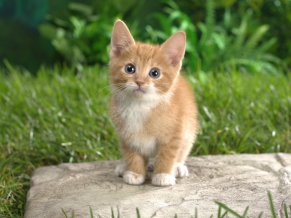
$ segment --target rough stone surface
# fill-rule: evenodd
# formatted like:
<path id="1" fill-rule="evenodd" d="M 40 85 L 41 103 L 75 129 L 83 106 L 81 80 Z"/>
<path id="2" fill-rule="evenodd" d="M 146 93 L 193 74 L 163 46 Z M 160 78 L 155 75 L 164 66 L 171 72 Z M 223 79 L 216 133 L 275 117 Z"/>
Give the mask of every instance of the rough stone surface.
<path id="1" fill-rule="evenodd" d="M 291 205 L 291 154 L 277 153 L 279 154 L 267 154 L 253 155 L 249 154 L 237 155 L 202 156 L 189 158 L 187 163 L 190 175 L 186 178 L 178 179 L 176 185 L 169 187 L 156 187 L 151 185 L 149 180 L 142 186 L 133 186 L 125 184 L 122 178 L 116 177 L 113 172 L 115 167 L 121 161 L 108 161 L 74 164 L 62 164 L 58 166 L 41 167 L 34 171 L 31 181 L 31 187 L 28 193 L 25 218 L 56 218 L 65 217 L 62 208 L 70 218 L 73 210 L 76 218 L 90 217 L 90 207 L 95 217 L 111 217 L 111 207 L 115 212 L 116 218 L 118 206 L 121 217 L 137 217 L 135 208 L 138 207 L 142 218 L 151 217 L 172 217 L 176 214 L 180 217 L 194 217 L 196 207 L 198 212 L 198 217 L 205 218 L 212 216 L 217 218 L 218 207 L 215 201 L 222 202 L 242 215 L 245 209 L 249 205 L 248 217 L 258 217 L 263 210 L 263 218 L 272 217 L 267 194 L 268 189 L 272 194 L 274 206 L 278 217 L 284 218 L 283 204 Z"/>

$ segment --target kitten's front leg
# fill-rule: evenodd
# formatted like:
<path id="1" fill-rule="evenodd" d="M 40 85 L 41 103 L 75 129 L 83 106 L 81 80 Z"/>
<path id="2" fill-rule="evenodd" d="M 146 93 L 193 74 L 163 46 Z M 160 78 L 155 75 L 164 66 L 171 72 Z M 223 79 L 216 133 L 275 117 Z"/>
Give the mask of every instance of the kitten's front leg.
<path id="1" fill-rule="evenodd" d="M 120 177 L 124 177 L 123 176 L 127 169 L 126 163 L 124 162 L 125 163 L 118 164 L 116 167 L 114 172 L 116 176 Z"/>
<path id="2" fill-rule="evenodd" d="M 175 183 L 174 169 L 177 156 L 178 153 L 180 140 L 174 140 L 167 144 L 161 144 L 156 158 L 152 180 L 152 184 L 158 186 L 165 186 L 174 185 Z"/>
<path id="3" fill-rule="evenodd" d="M 123 156 L 126 164 L 126 170 L 123 175 L 123 177 L 124 181 L 128 184 L 134 185 L 138 185 L 142 184 L 145 180 L 146 176 L 146 164 L 145 160 L 139 153 L 132 151 L 129 147 L 122 143 L 121 146 L 123 152 Z"/>

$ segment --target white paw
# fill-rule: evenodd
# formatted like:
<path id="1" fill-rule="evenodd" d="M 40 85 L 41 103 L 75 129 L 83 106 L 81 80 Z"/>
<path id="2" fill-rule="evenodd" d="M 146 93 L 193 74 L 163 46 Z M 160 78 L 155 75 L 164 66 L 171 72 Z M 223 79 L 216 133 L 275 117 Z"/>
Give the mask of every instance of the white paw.
<path id="1" fill-rule="evenodd" d="M 152 179 L 152 184 L 156 186 L 167 186 L 174 185 L 175 183 L 175 177 L 173 175 L 165 173 L 160 173 L 162 174 L 155 174 Z"/>
<path id="2" fill-rule="evenodd" d="M 126 171 L 123 176 L 124 181 L 128 184 L 134 185 L 138 185 L 142 184 L 145 180 L 145 177 L 143 175 L 135 173 L 131 171 Z"/>
<path id="3" fill-rule="evenodd" d="M 175 166 L 175 172 L 174 170 L 175 177 L 182 177 L 189 176 L 189 172 L 188 171 L 187 166 L 186 166 L 182 163 L 177 163 Z"/>
<path id="4" fill-rule="evenodd" d="M 121 177 L 123 176 L 127 168 L 125 163 L 124 163 L 117 165 L 114 172 L 115 175 Z"/>

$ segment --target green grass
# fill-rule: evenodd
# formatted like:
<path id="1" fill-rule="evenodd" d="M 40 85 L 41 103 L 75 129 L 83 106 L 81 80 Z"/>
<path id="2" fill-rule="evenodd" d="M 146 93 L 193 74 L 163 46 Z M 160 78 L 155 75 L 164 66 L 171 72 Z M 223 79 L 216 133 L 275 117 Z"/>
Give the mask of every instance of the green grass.
<path id="1" fill-rule="evenodd" d="M 85 68 L 84 72 L 76 75 L 73 69 L 55 67 L 51 69 L 43 68 L 39 70 L 37 76 L 33 76 L 23 70 L 15 70 L 8 64 L 9 72 L 2 69 L 0 73 L 0 217 L 23 217 L 30 176 L 33 170 L 40 166 L 56 164 L 64 162 L 80 162 L 120 158 L 117 139 L 108 115 L 107 108 L 110 92 L 108 84 L 108 70 L 96 67 Z M 199 108 L 200 124 L 200 134 L 191 155 L 282 152 L 291 152 L 291 78 L 283 75 L 249 74 L 234 74 L 212 74 L 186 75 L 196 93 L 196 97 Z"/>
<path id="2" fill-rule="evenodd" d="M 189 77 L 192 82 L 196 95 L 199 108 L 199 112 L 201 123 L 201 132 L 192 154 L 218 154 L 241 153 L 257 153 L 280 152 L 291 152 L 291 147 L 291 78 L 281 75 L 272 76 L 265 74 L 234 74 L 222 74 L 205 76 L 199 80 L 195 80 L 194 76 Z"/>

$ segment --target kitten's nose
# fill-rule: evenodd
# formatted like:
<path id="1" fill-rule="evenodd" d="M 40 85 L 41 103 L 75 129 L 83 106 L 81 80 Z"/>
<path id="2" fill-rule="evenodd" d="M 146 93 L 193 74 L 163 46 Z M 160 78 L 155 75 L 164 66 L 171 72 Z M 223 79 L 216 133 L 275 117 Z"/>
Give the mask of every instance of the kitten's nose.
<path id="1" fill-rule="evenodd" d="M 143 85 L 145 83 L 142 81 L 138 80 L 134 82 L 139 86 L 139 87 Z"/>

